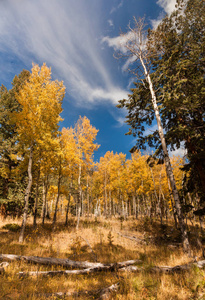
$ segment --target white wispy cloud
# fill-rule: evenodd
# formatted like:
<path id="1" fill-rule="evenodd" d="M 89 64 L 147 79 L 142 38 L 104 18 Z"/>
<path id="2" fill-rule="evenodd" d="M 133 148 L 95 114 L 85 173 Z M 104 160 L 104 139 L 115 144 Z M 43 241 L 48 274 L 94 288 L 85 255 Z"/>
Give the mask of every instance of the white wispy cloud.
<path id="1" fill-rule="evenodd" d="M 127 92 L 116 85 L 112 78 L 112 74 L 106 61 L 101 52 L 100 44 L 98 38 L 101 30 L 98 16 L 100 13 L 100 5 L 95 4 L 90 0 L 69 1 L 65 0 L 8 0 L 4 1 L 0 1 L 0 49 L 1 53 L 10 53 L 14 55 L 26 65 L 31 67 L 31 59 L 42 62 L 46 62 L 48 66 L 52 66 L 52 70 L 59 79 L 63 79 L 67 88 L 67 93 L 72 95 L 78 104 L 85 104 L 86 101 L 93 104 L 99 101 L 109 101 L 115 104 L 120 99 L 124 98 Z"/>
<path id="2" fill-rule="evenodd" d="M 168 150 L 170 157 L 177 156 L 183 157 L 187 155 L 187 149 L 185 147 L 185 143 L 183 142 L 181 142 L 180 147 L 177 149 L 170 151 L 172 150 L 168 149 L 169 151 Z"/>
<path id="3" fill-rule="evenodd" d="M 158 0 L 157 3 L 160 7 L 161 6 L 168 15 L 172 13 L 175 8 L 176 2 L 176 0 Z"/>
<path id="4" fill-rule="evenodd" d="M 144 131 L 143 135 L 145 136 L 149 135 L 153 133 L 157 130 L 158 130 L 158 128 L 157 124 L 155 124 L 149 127 L 146 127 L 148 128 Z"/>
<path id="5" fill-rule="evenodd" d="M 137 45 L 137 41 L 138 35 L 134 32 L 130 30 L 128 30 L 128 32 L 115 37 L 111 37 L 107 36 L 103 37 L 101 40 L 102 43 L 106 43 L 109 47 L 113 48 L 116 53 L 117 58 L 118 56 L 118 52 L 120 58 L 124 58 L 125 62 L 122 67 L 122 72 L 129 71 L 130 71 L 130 67 L 137 59 L 137 55 L 132 55 L 127 48 L 128 42 L 132 42 Z M 143 49 L 147 48 L 146 47 L 146 36 L 144 36 L 142 45 L 139 46 Z M 136 49 L 138 48 L 136 45 Z"/>
<path id="6" fill-rule="evenodd" d="M 113 48 L 116 52 L 120 52 L 122 55 L 126 55 L 127 53 L 126 43 L 129 41 L 135 40 L 137 38 L 136 37 L 131 30 L 128 30 L 126 34 L 122 34 L 114 37 L 106 36 L 101 39 L 102 43 L 106 43 L 108 46 Z M 161 12 L 157 19 L 154 19 L 150 20 L 151 24 L 153 28 L 156 28 L 164 16 L 164 12 L 168 14 L 168 15 L 172 13 L 175 8 L 176 2 L 176 0 L 157 0 L 157 4 L 163 8 L 163 12 Z M 127 70 L 133 63 L 136 59 L 135 56 L 131 56 L 129 57 L 128 57 L 125 63 L 122 68 L 123 72 Z M 144 38 L 144 45 L 146 45 L 146 35 Z"/>
<path id="7" fill-rule="evenodd" d="M 161 12 L 157 19 L 155 19 L 151 20 L 151 24 L 153 28 L 156 28 L 159 24 L 164 16 L 164 12 L 165 13 L 169 15 L 174 11 L 176 3 L 176 0 L 158 0 L 157 3 L 162 9 L 163 7 L 163 12 Z"/>
<path id="8" fill-rule="evenodd" d="M 115 51 L 119 51 L 124 54 L 128 53 L 127 52 L 126 44 L 129 39 L 130 41 L 135 38 L 134 34 L 130 31 L 129 30 L 126 34 L 118 35 L 120 36 L 112 37 L 106 36 L 101 39 L 102 43 L 107 43 L 108 46 L 113 48 Z"/>
<path id="9" fill-rule="evenodd" d="M 113 20 L 109 19 L 108 22 L 109 26 L 112 27 L 114 26 Z"/>
<path id="10" fill-rule="evenodd" d="M 125 1 L 121 0 L 119 4 L 115 6 L 113 6 L 110 12 L 111 15 L 113 13 L 123 6 L 123 2 Z"/>

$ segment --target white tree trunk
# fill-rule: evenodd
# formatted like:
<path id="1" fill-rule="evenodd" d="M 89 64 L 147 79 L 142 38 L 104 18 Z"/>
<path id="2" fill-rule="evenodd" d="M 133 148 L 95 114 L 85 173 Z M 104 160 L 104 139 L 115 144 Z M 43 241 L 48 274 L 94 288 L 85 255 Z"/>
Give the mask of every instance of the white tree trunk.
<path id="1" fill-rule="evenodd" d="M 180 201 L 178 193 L 174 176 L 168 152 L 164 135 L 163 128 L 161 122 L 161 118 L 159 112 L 159 110 L 157 104 L 156 97 L 152 82 L 150 76 L 150 75 L 147 70 L 146 66 L 142 57 L 142 55 L 138 55 L 141 63 L 144 70 L 145 77 L 149 85 L 149 89 L 151 94 L 152 103 L 153 105 L 156 118 L 158 127 L 158 130 L 164 155 L 165 164 L 166 168 L 166 172 L 170 182 L 173 196 L 175 203 L 177 215 L 179 222 L 182 237 L 183 247 L 184 251 L 188 252 L 190 251 L 190 247 L 187 233 L 185 224 L 184 219 L 182 214 Z"/>
<path id="2" fill-rule="evenodd" d="M 24 238 L 24 233 L 26 225 L 28 210 L 29 199 L 32 183 L 32 170 L 33 152 L 33 145 L 31 145 L 30 150 L 29 160 L 28 165 L 28 184 L 25 193 L 25 203 L 23 215 L 23 219 L 20 233 L 19 238 L 19 242 L 22 243 Z"/>

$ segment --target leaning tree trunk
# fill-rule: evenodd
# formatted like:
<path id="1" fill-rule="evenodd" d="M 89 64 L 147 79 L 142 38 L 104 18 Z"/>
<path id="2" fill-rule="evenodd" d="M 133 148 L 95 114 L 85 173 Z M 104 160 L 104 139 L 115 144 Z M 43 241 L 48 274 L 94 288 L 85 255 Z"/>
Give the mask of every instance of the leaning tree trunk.
<path id="1" fill-rule="evenodd" d="M 65 225 L 68 225 L 68 214 L 70 205 L 71 193 L 69 193 L 67 205 L 66 210 L 66 214 Z"/>
<path id="2" fill-rule="evenodd" d="M 183 215 L 182 213 L 180 201 L 178 193 L 174 176 L 168 152 L 161 122 L 161 118 L 159 112 L 158 106 L 157 105 L 156 96 L 150 76 L 148 72 L 142 56 L 141 54 L 139 57 L 144 70 L 145 75 L 147 82 L 148 82 L 151 95 L 152 102 L 157 122 L 159 135 L 160 137 L 162 147 L 164 155 L 165 164 L 166 168 L 166 172 L 170 182 L 173 196 L 175 203 L 176 210 L 182 237 L 183 248 L 185 252 L 189 252 L 190 250 L 190 246 L 187 233 Z"/>
<path id="3" fill-rule="evenodd" d="M 22 243 L 24 238 L 24 233 L 26 225 L 28 210 L 29 199 L 32 183 L 32 170 L 33 152 L 33 145 L 31 145 L 30 150 L 29 160 L 28 165 L 28 184 L 25 193 L 25 204 L 23 214 L 23 219 L 20 233 L 19 238 L 19 242 Z"/>

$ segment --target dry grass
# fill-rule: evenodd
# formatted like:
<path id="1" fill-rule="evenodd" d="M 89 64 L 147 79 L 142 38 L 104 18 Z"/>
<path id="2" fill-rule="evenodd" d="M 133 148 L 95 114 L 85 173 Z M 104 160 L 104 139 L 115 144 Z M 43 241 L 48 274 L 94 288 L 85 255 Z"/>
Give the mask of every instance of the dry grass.
<path id="1" fill-rule="evenodd" d="M 119 292 L 111 299 L 164 299 L 205 299 L 205 272 L 196 268 L 188 272 L 170 275 L 162 274 L 154 274 L 149 272 L 149 267 L 155 265 L 166 265 L 173 266 L 190 262 L 191 259 L 183 253 L 181 247 L 169 247 L 174 241 L 177 242 L 179 233 L 173 229 L 173 224 L 161 227 L 157 222 L 150 224 L 148 220 L 137 221 L 133 219 L 121 223 L 119 219 L 106 220 L 102 218 L 97 220 L 93 218 L 81 220 L 79 229 L 76 233 L 75 224 L 75 218 L 71 218 L 67 227 L 60 222 L 53 228 L 51 223 L 47 222 L 43 227 L 40 223 L 35 230 L 32 226 L 31 220 L 28 220 L 24 242 L 21 245 L 18 241 L 19 232 L 13 232 L 7 229 L 2 228 L 5 224 L 12 223 L 20 224 L 20 220 L 0 220 L 0 253 L 10 254 L 44 256 L 64 258 L 83 261 L 83 260 L 94 261 L 96 256 L 98 261 L 105 263 L 111 263 L 133 259 L 141 259 L 143 262 L 143 266 L 147 267 L 146 271 L 140 273 L 116 272 L 102 272 L 94 275 L 62 276 L 45 278 L 41 277 L 33 278 L 26 277 L 21 279 L 16 275 L 20 271 L 51 270 L 63 269 L 60 267 L 48 267 L 35 265 L 22 262 L 11 262 L 4 275 L 0 275 L 0 299 L 4 300 L 8 299 L 45 299 L 43 294 L 47 293 L 88 290 L 89 291 L 106 287 L 116 282 L 120 282 L 120 287 Z M 118 232 L 147 240 L 147 244 L 139 244 L 133 241 L 120 236 Z M 193 242 L 192 247 L 195 255 L 200 256 L 200 252 L 197 250 L 193 234 L 192 240 Z M 85 295 L 77 298 L 80 299 L 96 299 Z M 48 299 L 55 299 L 53 296 Z"/>

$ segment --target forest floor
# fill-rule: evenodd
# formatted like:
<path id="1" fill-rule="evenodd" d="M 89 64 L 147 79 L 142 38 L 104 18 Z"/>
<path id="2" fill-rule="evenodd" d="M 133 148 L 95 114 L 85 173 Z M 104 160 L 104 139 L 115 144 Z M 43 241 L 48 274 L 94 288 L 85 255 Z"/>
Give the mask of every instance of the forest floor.
<path id="1" fill-rule="evenodd" d="M 28 220 L 23 244 L 18 243 L 19 233 L 18 226 L 9 224 L 21 224 L 21 220 L 14 220 L 10 219 L 0 220 L 0 254 L 12 254 L 26 256 L 53 257 L 81 261 L 99 262 L 107 264 L 140 259 L 141 263 L 136 265 L 140 267 L 140 271 L 134 271 L 115 269 L 80 275 L 72 274 L 61 274 L 57 276 L 19 276 L 18 272 L 61 270 L 69 269 L 61 266 L 47 266 L 29 263 L 22 261 L 11 261 L 0 276 L 0 300 L 20 299 L 72 299 L 144 299 L 178 299 L 182 300 L 189 299 L 205 299 L 205 271 L 193 265 L 188 271 L 168 273 L 152 271 L 153 266 L 171 266 L 182 265 L 202 259 L 202 251 L 197 244 L 197 237 L 203 242 L 203 236 L 198 226 L 189 226 L 189 230 L 192 252 L 192 258 L 183 253 L 179 238 L 179 233 L 174 227 L 173 223 L 161 225 L 157 220 L 150 223 L 149 219 L 142 219 L 138 220 L 131 218 L 123 222 L 118 218 L 107 219 L 101 218 L 94 218 L 81 219 L 78 231 L 76 231 L 76 219 L 70 216 L 69 223 L 66 227 L 63 222 L 58 222 L 54 228 L 49 220 L 43 225 L 39 223 L 34 230 L 32 220 Z M 98 292 L 117 283 L 117 289 L 109 295 L 100 296 Z"/>

